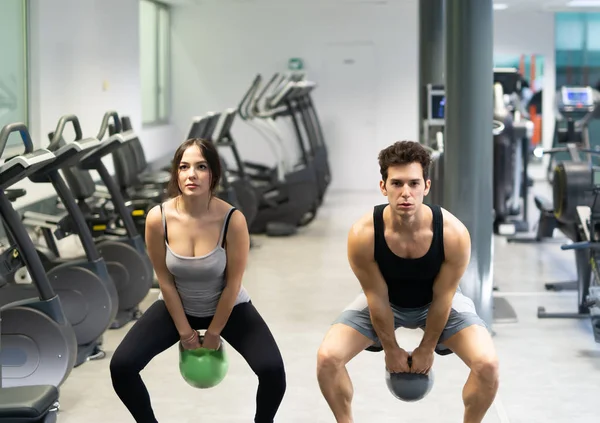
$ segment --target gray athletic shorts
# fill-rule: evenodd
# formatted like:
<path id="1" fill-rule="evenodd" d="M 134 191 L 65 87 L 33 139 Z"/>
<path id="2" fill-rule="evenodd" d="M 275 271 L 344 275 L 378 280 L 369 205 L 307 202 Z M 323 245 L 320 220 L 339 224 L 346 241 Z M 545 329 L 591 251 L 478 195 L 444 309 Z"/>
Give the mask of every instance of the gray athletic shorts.
<path id="1" fill-rule="evenodd" d="M 486 324 L 477 314 L 476 309 L 472 300 L 457 290 L 452 303 L 452 308 L 446 325 L 440 337 L 436 350 L 437 354 L 444 355 L 453 353 L 449 348 L 443 345 L 444 341 L 465 328 L 473 325 L 477 325 L 487 328 Z M 372 323 L 365 294 L 363 292 L 348 306 L 332 324 L 341 323 L 354 328 L 375 343 L 366 350 L 373 351 L 381 351 L 382 347 Z M 401 308 L 391 305 L 394 317 L 395 329 L 401 328 L 416 329 L 425 329 L 426 321 L 429 305 L 419 308 Z"/>

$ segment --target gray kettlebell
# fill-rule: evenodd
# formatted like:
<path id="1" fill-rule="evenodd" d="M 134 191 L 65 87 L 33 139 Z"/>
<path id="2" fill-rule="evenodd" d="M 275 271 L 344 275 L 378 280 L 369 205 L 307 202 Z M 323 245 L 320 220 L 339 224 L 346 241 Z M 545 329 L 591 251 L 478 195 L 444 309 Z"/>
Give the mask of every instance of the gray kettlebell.
<path id="1" fill-rule="evenodd" d="M 400 400 L 407 402 L 414 402 L 423 399 L 432 389 L 434 381 L 434 376 L 433 369 L 430 369 L 429 374 L 401 373 L 390 373 L 386 368 L 386 385 L 393 396 Z M 409 366 L 413 365 L 411 356 L 412 352 L 409 352 Z"/>

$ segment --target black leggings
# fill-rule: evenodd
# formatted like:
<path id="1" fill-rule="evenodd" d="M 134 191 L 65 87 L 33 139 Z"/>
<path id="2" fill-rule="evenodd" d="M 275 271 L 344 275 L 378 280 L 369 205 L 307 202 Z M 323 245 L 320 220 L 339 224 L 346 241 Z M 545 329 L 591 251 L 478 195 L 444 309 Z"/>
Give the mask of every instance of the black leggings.
<path id="1" fill-rule="evenodd" d="M 148 309 L 129 331 L 114 353 L 110 365 L 112 383 L 117 394 L 138 423 L 153 423 L 157 421 L 152 409 L 149 394 L 139 374 L 153 357 L 164 351 L 179 341 L 179 335 L 163 300 L 158 300 Z M 241 354 L 258 377 L 255 423 L 272 423 L 283 397 L 286 389 L 286 378 L 283 361 L 277 345 L 268 327 L 252 303 L 243 303 L 235 306 L 221 334 L 224 339 L 237 351 Z M 187 316 L 191 326 L 197 330 L 207 329 L 213 317 L 199 317 Z"/>

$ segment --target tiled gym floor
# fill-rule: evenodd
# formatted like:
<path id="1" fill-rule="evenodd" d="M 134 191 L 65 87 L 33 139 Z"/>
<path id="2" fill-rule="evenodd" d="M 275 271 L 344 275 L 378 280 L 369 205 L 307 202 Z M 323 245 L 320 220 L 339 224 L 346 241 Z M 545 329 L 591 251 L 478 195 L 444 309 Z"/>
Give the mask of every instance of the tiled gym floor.
<path id="1" fill-rule="evenodd" d="M 498 237 L 495 241 L 495 279 L 501 295 L 507 297 L 518 315 L 518 323 L 495 324 L 495 341 L 501 361 L 501 385 L 498 397 L 484 421 L 488 423 L 584 423 L 598 421 L 598 401 L 600 397 L 600 345 L 594 343 L 589 322 L 573 320 L 539 320 L 535 314 L 539 306 L 565 311 L 575 310 L 575 293 L 545 293 L 544 282 L 574 279 L 575 273 L 573 253 L 560 251 L 559 244 L 510 244 Z M 346 261 L 346 236 L 351 222 L 384 198 L 376 194 L 329 194 L 317 220 L 294 238 L 278 239 L 257 237 L 244 282 L 257 307 L 271 327 L 280 346 L 286 364 L 288 389 L 276 421 L 288 423 L 335 422 L 319 390 L 315 373 L 316 351 L 329 324 L 360 289 Z M 256 379 L 244 361 L 230 349 L 230 372 L 222 384 L 212 390 L 200 391 L 187 386 L 178 373 L 176 348 L 172 348 L 152 361 L 142 373 L 151 395 L 159 422 L 249 423 L 253 420 Z M 469 373 L 456 356 L 437 357 L 434 366 L 436 378 L 434 389 L 427 398 L 418 403 L 406 404 L 393 399 L 385 387 L 383 354 L 363 353 L 348 365 L 355 391 L 354 409 L 356 422 L 373 423 L 396 422 L 462 422 L 461 389 Z M 110 356 L 126 332 L 128 327 L 105 334 L 105 348 L 108 354 L 104 360 L 87 363 L 74 370 L 62 389 L 59 423 L 97 423 L 133 421 L 112 390 L 108 368 Z M 398 331 L 398 337 L 402 346 L 413 347 L 420 341 L 420 332 Z M 144 309 L 157 297 L 153 291 L 143 305 Z M 537 219 L 537 210 L 531 210 L 531 220 Z"/>

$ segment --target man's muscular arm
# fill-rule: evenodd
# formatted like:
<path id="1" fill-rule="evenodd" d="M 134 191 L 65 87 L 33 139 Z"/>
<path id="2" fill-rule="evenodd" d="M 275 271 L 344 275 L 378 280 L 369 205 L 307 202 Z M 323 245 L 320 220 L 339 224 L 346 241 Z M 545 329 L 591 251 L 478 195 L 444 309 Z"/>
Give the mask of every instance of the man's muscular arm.
<path id="1" fill-rule="evenodd" d="M 348 238 L 348 257 L 351 268 L 359 281 L 367 299 L 369 310 L 374 328 L 386 353 L 399 349 L 395 336 L 394 317 L 390 306 L 387 286 L 374 259 L 374 239 L 372 222 L 364 221 L 367 219 L 362 219 L 351 228 Z"/>
<path id="2" fill-rule="evenodd" d="M 471 252 L 471 245 L 469 233 L 463 223 L 449 213 L 445 211 L 444 234 L 444 240 L 445 260 L 433 285 L 433 299 L 428 312 L 425 331 L 420 347 L 433 353 L 440 337 L 447 323 L 453 299 L 461 279 L 469 264 Z"/>

